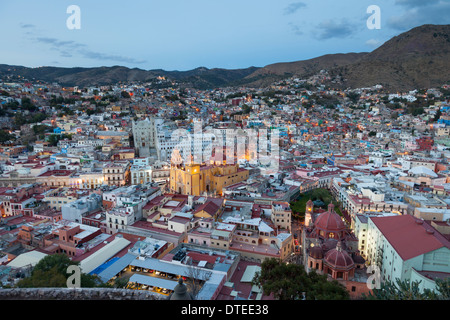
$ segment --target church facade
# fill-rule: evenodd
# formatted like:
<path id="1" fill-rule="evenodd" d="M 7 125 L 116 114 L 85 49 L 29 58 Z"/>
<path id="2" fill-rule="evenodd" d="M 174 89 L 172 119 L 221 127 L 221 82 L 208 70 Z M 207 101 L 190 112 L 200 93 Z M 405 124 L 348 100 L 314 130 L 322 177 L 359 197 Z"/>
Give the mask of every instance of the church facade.
<path id="1" fill-rule="evenodd" d="M 188 161 L 184 163 L 178 151 L 174 150 L 171 162 L 170 175 L 170 192 L 198 196 L 206 194 L 222 195 L 222 188 L 243 181 L 247 180 L 249 176 L 249 171 L 243 168 L 239 168 L 239 164 L 228 164 L 213 162 L 206 164 L 199 164 L 192 161 Z"/>
<path id="2" fill-rule="evenodd" d="M 303 264 L 308 272 L 314 269 L 318 274 L 327 274 L 332 278 L 338 280 L 352 280 L 355 275 L 355 270 L 364 268 L 365 261 L 358 251 L 358 240 L 354 235 L 347 227 L 340 216 L 334 210 L 334 204 L 328 204 L 328 210 L 323 212 L 314 212 L 314 203 L 310 200 L 306 204 L 305 219 L 305 224 L 302 230 L 302 235 L 301 239 L 302 243 Z"/>

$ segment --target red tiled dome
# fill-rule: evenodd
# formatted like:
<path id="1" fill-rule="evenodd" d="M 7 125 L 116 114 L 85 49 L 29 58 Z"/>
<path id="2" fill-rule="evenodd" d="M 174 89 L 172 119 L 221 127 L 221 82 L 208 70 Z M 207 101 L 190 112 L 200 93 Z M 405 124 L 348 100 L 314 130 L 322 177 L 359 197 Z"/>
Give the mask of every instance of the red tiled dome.
<path id="1" fill-rule="evenodd" d="M 314 246 L 316 247 L 312 247 L 309 251 L 309 256 L 315 259 L 323 259 L 323 252 L 320 246 Z"/>
<path id="2" fill-rule="evenodd" d="M 320 230 L 325 232 L 326 233 L 331 232 L 335 232 L 335 233 L 344 231 L 346 228 L 344 223 L 341 218 L 336 212 L 332 211 L 328 211 L 323 213 L 318 216 L 315 221 L 315 227 Z"/>
<path id="3" fill-rule="evenodd" d="M 324 259 L 327 264 L 334 269 L 344 270 L 348 270 L 354 268 L 355 265 L 354 262 L 350 256 L 346 251 L 342 250 L 340 245 L 339 244 L 336 248 L 331 250 L 327 252 Z"/>

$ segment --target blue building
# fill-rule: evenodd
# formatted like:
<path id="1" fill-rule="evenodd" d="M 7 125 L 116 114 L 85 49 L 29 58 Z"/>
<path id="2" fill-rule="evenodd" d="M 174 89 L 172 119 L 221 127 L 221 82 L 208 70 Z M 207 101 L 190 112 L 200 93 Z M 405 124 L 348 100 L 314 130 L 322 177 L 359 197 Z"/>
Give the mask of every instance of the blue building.
<path id="1" fill-rule="evenodd" d="M 444 119 L 440 118 L 437 122 L 440 124 L 450 125 L 450 119 L 446 120 L 448 119 Z"/>
<path id="2" fill-rule="evenodd" d="M 57 127 L 55 129 L 54 127 L 53 133 L 58 134 L 60 134 L 65 131 L 64 129 Z"/>

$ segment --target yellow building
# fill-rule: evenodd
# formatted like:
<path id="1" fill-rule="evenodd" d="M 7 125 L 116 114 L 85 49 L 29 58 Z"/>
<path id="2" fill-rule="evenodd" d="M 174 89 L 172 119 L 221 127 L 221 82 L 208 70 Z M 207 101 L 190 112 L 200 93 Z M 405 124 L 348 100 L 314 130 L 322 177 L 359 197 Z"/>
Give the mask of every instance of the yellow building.
<path id="1" fill-rule="evenodd" d="M 239 168 L 239 164 L 199 164 L 192 162 L 183 165 L 179 153 L 175 151 L 175 155 L 172 159 L 170 173 L 170 188 L 171 192 L 190 195 L 194 195 L 198 196 L 207 193 L 222 195 L 222 191 L 223 187 L 247 180 L 249 176 L 249 171 L 245 169 Z"/>
<path id="2" fill-rule="evenodd" d="M 272 210 L 271 219 L 274 224 L 277 228 L 291 232 L 292 214 L 289 203 L 287 202 L 278 201 L 274 201 L 273 203 L 272 201 Z"/>
<path id="3" fill-rule="evenodd" d="M 121 112 L 121 106 L 113 105 L 112 107 L 112 111 L 115 112 Z"/>

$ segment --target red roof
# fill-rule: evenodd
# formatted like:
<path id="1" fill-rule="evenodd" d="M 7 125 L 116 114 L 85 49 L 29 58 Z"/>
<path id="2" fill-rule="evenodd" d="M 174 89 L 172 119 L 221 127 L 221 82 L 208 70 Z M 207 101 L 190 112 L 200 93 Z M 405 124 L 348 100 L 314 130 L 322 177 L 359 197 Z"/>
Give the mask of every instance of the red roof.
<path id="1" fill-rule="evenodd" d="M 51 170 L 39 175 L 39 177 L 54 176 L 68 176 L 75 172 L 74 170 Z"/>
<path id="2" fill-rule="evenodd" d="M 325 262 L 329 264 L 333 268 L 341 270 L 349 270 L 353 268 L 355 266 L 353 261 L 349 254 L 344 250 L 343 250 L 339 247 L 340 248 L 336 248 L 332 249 L 326 253 L 325 258 Z"/>
<path id="3" fill-rule="evenodd" d="M 340 216 L 336 213 L 332 211 L 326 211 L 328 212 L 321 213 L 316 219 L 314 223 L 314 224 L 316 228 L 325 232 L 340 232 L 345 230 L 346 228 Z"/>
<path id="4" fill-rule="evenodd" d="M 212 216 L 216 214 L 218 211 L 220 207 L 220 206 L 215 203 L 214 201 L 208 201 L 206 202 L 196 209 L 194 213 L 197 213 L 203 210 Z"/>
<path id="5" fill-rule="evenodd" d="M 444 247 L 450 248 L 450 242 L 435 229 L 421 220 L 410 215 L 401 215 L 399 216 L 377 217 L 370 217 L 370 218 L 391 245 L 404 261 L 408 260 L 415 257 L 438 249 Z"/>
<path id="6" fill-rule="evenodd" d="M 207 254 L 203 254 L 195 252 L 189 252 L 186 254 L 190 257 L 195 261 L 206 261 L 211 264 L 215 264 L 217 256 L 211 256 Z"/>

